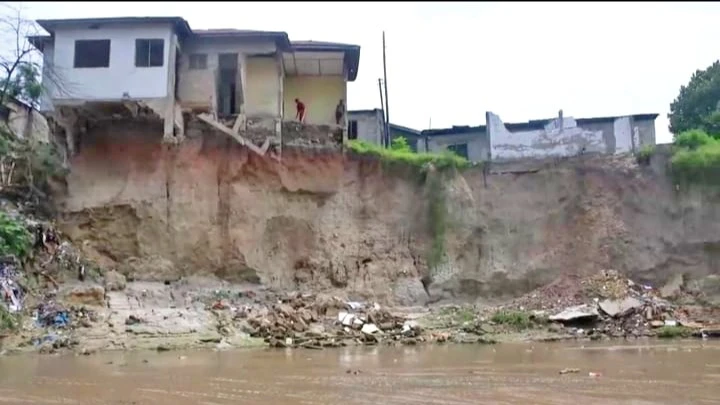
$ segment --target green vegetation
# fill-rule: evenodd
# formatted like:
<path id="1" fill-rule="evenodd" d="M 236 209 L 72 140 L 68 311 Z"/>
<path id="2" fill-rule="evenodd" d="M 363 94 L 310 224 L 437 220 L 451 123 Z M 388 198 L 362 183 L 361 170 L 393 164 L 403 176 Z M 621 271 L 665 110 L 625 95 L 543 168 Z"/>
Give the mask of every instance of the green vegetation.
<path id="1" fill-rule="evenodd" d="M 442 318 L 449 320 L 449 323 L 456 325 L 474 321 L 476 317 L 476 315 L 471 308 L 444 307 L 439 310 L 438 315 Z"/>
<path id="2" fill-rule="evenodd" d="M 427 255 L 427 261 L 431 272 L 442 263 L 445 253 L 445 236 L 447 228 L 447 209 L 443 173 L 449 169 L 463 169 L 472 165 L 469 161 L 448 150 L 438 153 L 419 153 L 413 152 L 404 137 L 398 137 L 393 140 L 390 147 L 386 149 L 381 146 L 361 140 L 352 140 L 348 142 L 349 149 L 356 154 L 374 156 L 384 163 L 389 164 L 401 164 L 418 169 L 420 173 L 424 174 L 423 179 L 427 187 L 428 195 L 428 211 L 427 216 L 428 232 L 432 238 L 431 246 Z M 431 166 L 436 169 L 432 173 L 428 170 Z"/>
<path id="3" fill-rule="evenodd" d="M 644 145 L 639 151 L 636 156 L 638 164 L 643 165 L 650 165 L 650 160 L 652 156 L 655 151 L 655 145 Z"/>
<path id="4" fill-rule="evenodd" d="M 720 126 L 720 61 L 717 61 L 704 70 L 697 70 L 692 76 L 688 84 L 681 87 L 679 95 L 671 104 L 669 118 L 671 131 L 675 137 L 671 167 L 673 176 L 678 183 L 699 183 L 720 185 Z"/>
<path id="5" fill-rule="evenodd" d="M 0 334 L 13 331 L 17 329 L 20 321 L 19 316 L 11 313 L 2 305 L 0 305 Z"/>
<path id="6" fill-rule="evenodd" d="M 657 338 L 663 338 L 667 339 L 672 338 L 684 338 L 692 336 L 692 330 L 686 327 L 680 326 L 664 326 L 659 328 L 657 332 Z"/>
<path id="7" fill-rule="evenodd" d="M 534 324 L 532 315 L 526 312 L 520 311 L 502 310 L 493 314 L 490 320 L 499 325 L 505 325 L 510 326 L 519 330 L 531 328 Z"/>
<path id="8" fill-rule="evenodd" d="M 678 96 L 670 105 L 670 113 L 668 117 L 670 121 L 670 131 L 676 135 L 695 129 L 701 129 L 709 133 L 720 133 L 720 115 L 718 103 L 720 102 L 720 61 L 717 61 L 704 70 L 697 70 L 692 76 L 686 86 L 682 86 Z"/>
<path id="9" fill-rule="evenodd" d="M 454 168 L 465 168 L 470 166 L 470 162 L 450 151 L 445 151 L 441 153 L 417 153 L 412 151 L 404 137 L 398 137 L 393 140 L 390 148 L 383 148 L 382 146 L 361 140 L 352 140 L 348 141 L 349 150 L 361 155 L 369 155 L 378 157 L 382 161 L 388 163 L 401 163 L 420 168 L 424 168 L 427 164 L 432 163 L 437 169 Z"/>
<path id="10" fill-rule="evenodd" d="M 443 262 L 445 251 L 445 238 L 447 227 L 447 213 L 446 196 L 441 173 L 435 173 L 427 177 L 428 195 L 428 231 L 432 238 L 430 250 L 427 259 L 428 265 L 431 271 Z"/>
<path id="11" fill-rule="evenodd" d="M 0 336 L 4 333 L 9 332 L 16 330 L 19 325 L 19 320 L 17 316 L 11 313 L 2 305 L 0 305 Z"/>
<path id="12" fill-rule="evenodd" d="M 671 159 L 671 167 L 673 176 L 678 183 L 691 183 L 720 184 L 720 141 L 703 130 L 696 129 L 684 132 L 676 137 L 674 145 L 673 155 Z"/>
<path id="13" fill-rule="evenodd" d="M 9 217 L 5 212 L 0 212 L 0 256 L 14 256 L 20 259 L 26 258 L 30 252 L 32 245 L 32 236 L 24 226 L 19 222 Z"/>
<path id="14" fill-rule="evenodd" d="M 14 193 L 28 199 L 48 200 L 48 189 L 49 181 L 54 178 L 62 178 L 67 172 L 60 156 L 52 144 L 43 143 L 32 139 L 21 139 L 12 134 L 7 128 L 0 127 L 0 174 L 0 189 L 6 193 Z"/>

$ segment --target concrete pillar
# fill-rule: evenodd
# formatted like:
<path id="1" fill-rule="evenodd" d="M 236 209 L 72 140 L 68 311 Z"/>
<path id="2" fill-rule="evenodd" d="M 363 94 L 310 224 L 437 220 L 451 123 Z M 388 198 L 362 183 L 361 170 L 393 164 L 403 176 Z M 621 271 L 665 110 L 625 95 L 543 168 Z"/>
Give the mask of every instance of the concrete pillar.
<path id="1" fill-rule="evenodd" d="M 169 55 L 168 59 L 167 92 L 166 99 L 163 111 L 164 111 L 163 118 L 164 122 L 163 139 L 165 141 L 175 141 L 175 130 L 176 110 L 175 106 L 177 101 L 175 97 L 176 80 L 177 44 L 177 36 L 173 34 L 168 45 L 168 51 Z"/>
<path id="2" fill-rule="evenodd" d="M 342 121 L 343 127 L 343 144 L 345 144 L 348 140 L 348 116 L 347 109 L 348 111 L 347 88 L 347 81 L 348 75 L 346 72 L 345 76 L 344 89 L 344 93 L 343 98 L 345 106 L 345 111 L 344 116 Z"/>
<path id="3" fill-rule="evenodd" d="M 282 122 L 284 118 L 284 82 L 285 76 L 282 51 L 278 51 L 276 54 L 276 58 L 278 69 L 278 98 L 277 102 L 278 106 L 277 109 L 278 115 L 276 121 L 276 134 L 279 138 L 282 144 Z"/>
<path id="4" fill-rule="evenodd" d="M 235 96 L 240 100 L 239 114 L 245 116 L 246 112 L 246 98 L 247 76 L 247 62 L 248 58 L 247 54 L 239 53 L 238 56 L 238 79 L 239 85 L 236 91 L 237 95 Z"/>

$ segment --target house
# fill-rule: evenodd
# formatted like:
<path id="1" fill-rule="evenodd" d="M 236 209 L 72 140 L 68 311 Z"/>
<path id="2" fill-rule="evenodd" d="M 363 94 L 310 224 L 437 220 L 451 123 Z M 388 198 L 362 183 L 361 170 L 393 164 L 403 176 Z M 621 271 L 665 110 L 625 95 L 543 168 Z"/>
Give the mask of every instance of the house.
<path id="1" fill-rule="evenodd" d="M 482 126 L 453 126 L 449 128 L 429 129 L 422 132 L 426 145 L 426 150 L 433 152 L 438 152 L 444 150 L 450 150 L 463 157 L 471 161 L 488 161 L 490 158 L 490 142 L 486 128 L 483 124 Z"/>
<path id="2" fill-rule="evenodd" d="M 60 123 L 72 132 L 78 109 L 104 105 L 133 105 L 152 110 L 164 120 L 164 139 L 182 138 L 185 130 L 185 114 L 194 113 L 207 122 L 234 136 L 254 128 L 280 136 L 283 123 L 295 119 L 295 98 L 307 105 L 305 124 L 347 128 L 346 122 L 336 123 L 335 109 L 341 99 L 347 104 L 347 83 L 355 80 L 358 72 L 360 47 L 356 45 L 308 41 L 290 41 L 287 33 L 228 29 L 195 30 L 181 17 L 125 17 L 115 18 L 44 20 L 36 22 L 51 35 L 30 37 L 31 43 L 44 54 L 44 77 L 52 73 L 59 81 L 48 85 L 48 96 L 43 100 L 42 110 L 54 113 Z M 234 118 L 232 129 L 222 124 L 222 118 Z"/>
<path id="3" fill-rule="evenodd" d="M 408 138 L 414 150 L 435 152 L 450 150 L 472 161 L 497 161 L 527 158 L 538 158 L 576 155 L 580 153 L 599 153 L 610 154 L 636 152 L 645 145 L 655 145 L 655 120 L 659 114 L 638 114 L 626 116 L 617 116 L 574 119 L 570 117 L 563 117 L 561 112 L 557 118 L 533 120 L 522 123 L 505 123 L 495 114 L 488 112 L 485 119 L 490 125 L 468 126 L 456 126 L 418 131 L 390 124 L 392 137 L 403 136 Z M 360 139 L 379 143 L 382 135 L 382 110 L 349 111 L 350 132 L 355 131 Z"/>
<path id="4" fill-rule="evenodd" d="M 46 119 L 38 110 L 29 104 L 13 97 L 8 97 L 3 106 L 0 106 L 0 121 L 16 136 L 21 139 L 32 139 L 41 142 L 49 142 L 49 127 Z"/>
<path id="5" fill-rule="evenodd" d="M 575 119 L 571 117 L 565 117 L 561 109 L 557 118 L 530 121 L 526 123 L 504 124 L 499 117 L 491 112 L 486 113 L 487 132 L 490 142 L 491 160 L 497 161 L 535 158 L 563 157 L 589 153 L 606 154 L 637 153 L 644 146 L 656 144 L 655 120 L 659 114 L 643 114 Z"/>
<path id="6" fill-rule="evenodd" d="M 385 120 L 383 110 L 379 109 L 373 109 L 371 110 L 356 110 L 348 111 L 348 139 L 358 139 L 377 144 L 383 144 L 384 124 Z M 401 136 L 405 138 L 412 149 L 417 152 L 421 152 L 425 151 L 425 144 L 420 131 L 391 123 L 389 126 L 390 137 L 391 141 Z"/>

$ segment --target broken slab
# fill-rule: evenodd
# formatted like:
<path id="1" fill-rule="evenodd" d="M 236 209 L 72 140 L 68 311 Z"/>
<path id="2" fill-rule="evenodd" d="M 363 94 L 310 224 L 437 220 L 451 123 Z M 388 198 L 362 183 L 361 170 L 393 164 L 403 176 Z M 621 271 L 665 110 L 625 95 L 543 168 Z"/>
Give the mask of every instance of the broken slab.
<path id="1" fill-rule="evenodd" d="M 370 335 L 381 332 L 380 331 L 380 329 L 374 324 L 366 324 L 362 327 L 361 331 L 363 334 Z"/>
<path id="2" fill-rule="evenodd" d="M 235 140 L 241 145 L 248 147 L 252 151 L 256 153 L 261 156 L 265 155 L 266 150 L 259 148 L 251 142 L 247 140 L 243 137 L 233 131 L 233 129 L 229 128 L 215 120 L 213 117 L 208 114 L 199 114 L 197 117 L 208 124 L 233 138 Z"/>
<path id="3" fill-rule="evenodd" d="M 587 305 L 577 305 L 579 306 L 570 307 L 557 314 L 553 315 L 548 318 L 551 321 L 565 322 L 585 320 L 589 320 L 595 318 L 599 316 L 597 309 L 593 306 Z"/>
<path id="4" fill-rule="evenodd" d="M 633 311 L 633 310 L 641 308 L 643 304 L 640 300 L 632 297 L 627 297 L 622 300 L 613 300 L 607 299 L 602 301 L 598 304 L 601 310 L 608 315 L 612 317 L 621 317 Z"/>

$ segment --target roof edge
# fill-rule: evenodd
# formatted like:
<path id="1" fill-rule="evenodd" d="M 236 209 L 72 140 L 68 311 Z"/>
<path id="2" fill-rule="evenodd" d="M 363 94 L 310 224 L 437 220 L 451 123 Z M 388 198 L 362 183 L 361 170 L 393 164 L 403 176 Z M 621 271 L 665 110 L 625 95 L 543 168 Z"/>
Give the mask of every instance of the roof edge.
<path id="1" fill-rule="evenodd" d="M 50 35 L 34 35 L 26 37 L 29 43 L 38 50 L 42 53 L 44 52 L 44 48 L 45 44 L 50 42 L 54 38 Z"/>
<path id="2" fill-rule="evenodd" d="M 274 40 L 279 50 L 286 51 L 293 49 L 287 32 L 279 31 L 234 31 L 229 31 L 198 30 L 196 31 L 192 31 L 192 36 L 198 38 L 235 38 L 258 39 L 264 39 L 266 38 Z"/>
<path id="3" fill-rule="evenodd" d="M 112 17 L 90 18 L 68 19 L 40 19 L 36 20 L 37 24 L 48 32 L 53 34 L 56 27 L 66 25 L 91 24 L 120 24 L 143 23 L 172 23 L 175 29 L 182 34 L 190 34 L 192 31 L 188 23 L 184 18 L 175 16 L 167 17 Z"/>
<path id="4" fill-rule="evenodd" d="M 361 47 L 359 45 L 336 43 L 305 41 L 291 41 L 293 51 L 306 52 L 344 52 L 344 64 L 346 65 L 348 72 L 348 81 L 352 82 L 356 80 L 359 68 L 360 51 Z"/>

